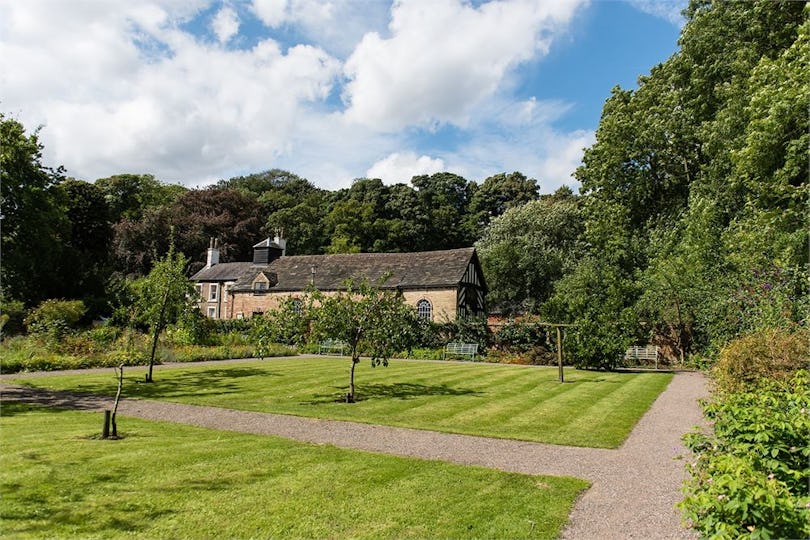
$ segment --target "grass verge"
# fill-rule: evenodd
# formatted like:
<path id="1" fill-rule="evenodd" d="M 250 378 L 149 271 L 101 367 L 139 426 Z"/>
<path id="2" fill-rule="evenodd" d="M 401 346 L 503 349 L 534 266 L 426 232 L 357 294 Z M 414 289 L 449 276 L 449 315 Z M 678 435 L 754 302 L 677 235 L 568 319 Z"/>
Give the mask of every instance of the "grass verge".
<path id="1" fill-rule="evenodd" d="M 557 368 L 461 363 L 395 361 L 387 368 L 371 368 L 367 360 L 358 365 L 356 375 L 358 403 L 346 404 L 339 401 L 346 390 L 350 360 L 343 358 L 293 358 L 207 366 L 160 368 L 153 384 L 141 384 L 142 369 L 130 369 L 124 387 L 124 396 L 172 401 L 218 407 L 372 423 L 468 434 L 578 446 L 617 448 L 672 378 L 671 374 L 647 373 L 610 373 L 567 369 L 565 384 L 557 383 Z M 87 374 L 14 380 L 18 383 L 49 388 L 114 395 L 116 382 L 111 369 L 109 374 Z"/>
<path id="2" fill-rule="evenodd" d="M 0 464 L 0 513 L 4 537 L 161 538 L 349 538 L 556 538 L 577 496 L 588 484 L 578 479 L 521 475 L 439 462 L 395 457 L 292 442 L 279 438 L 240 434 L 127 418 L 118 420 L 124 438 L 113 442 L 90 438 L 100 430 L 100 414 L 51 410 L 4 402 L 0 421 L 4 441 Z"/>

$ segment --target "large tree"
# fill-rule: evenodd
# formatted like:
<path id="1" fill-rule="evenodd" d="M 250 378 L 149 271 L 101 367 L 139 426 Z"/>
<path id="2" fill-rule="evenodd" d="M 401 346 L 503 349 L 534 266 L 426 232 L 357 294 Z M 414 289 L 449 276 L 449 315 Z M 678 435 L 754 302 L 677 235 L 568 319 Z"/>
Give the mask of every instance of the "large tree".
<path id="1" fill-rule="evenodd" d="M 584 250 L 580 240 L 583 229 L 582 219 L 583 215 L 578 198 L 572 195 L 565 197 L 549 197 L 509 209 L 501 216 L 494 219 L 476 245 L 490 289 L 488 297 L 489 304 L 504 312 L 524 311 L 536 312 L 552 293 L 554 282 L 574 269 Z"/>
<path id="2" fill-rule="evenodd" d="M 42 164 L 42 146 L 39 141 L 37 132 L 27 135 L 21 123 L 0 113 L 0 205 L 2 209 L 0 224 L 2 231 L 2 263 L 0 270 L 3 294 L 6 298 L 20 300 L 30 307 L 49 297 L 64 296 L 59 277 L 54 272 L 60 265 L 63 255 L 63 247 L 70 230 L 56 187 L 63 178 L 62 169 L 52 169 Z"/>

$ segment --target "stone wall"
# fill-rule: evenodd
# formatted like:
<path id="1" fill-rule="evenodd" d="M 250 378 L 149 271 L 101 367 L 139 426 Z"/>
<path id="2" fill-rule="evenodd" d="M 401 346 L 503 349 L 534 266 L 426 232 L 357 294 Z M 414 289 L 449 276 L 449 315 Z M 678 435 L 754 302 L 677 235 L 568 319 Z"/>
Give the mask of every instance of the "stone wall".
<path id="1" fill-rule="evenodd" d="M 268 292 L 257 295 L 252 292 L 242 292 L 234 294 L 225 294 L 224 289 L 221 285 L 217 302 L 202 301 L 199 305 L 203 314 L 208 315 L 208 307 L 216 307 L 216 318 L 226 319 L 249 318 L 255 313 L 261 313 L 278 308 L 282 300 L 289 297 L 302 297 L 302 292 Z M 403 290 L 404 299 L 407 304 L 415 307 L 420 300 L 426 299 L 431 303 L 432 311 L 432 320 L 436 322 L 454 321 L 457 313 L 456 309 L 457 293 L 456 288 L 444 289 Z M 208 300 L 210 293 L 210 284 L 203 283 L 202 299 Z"/>

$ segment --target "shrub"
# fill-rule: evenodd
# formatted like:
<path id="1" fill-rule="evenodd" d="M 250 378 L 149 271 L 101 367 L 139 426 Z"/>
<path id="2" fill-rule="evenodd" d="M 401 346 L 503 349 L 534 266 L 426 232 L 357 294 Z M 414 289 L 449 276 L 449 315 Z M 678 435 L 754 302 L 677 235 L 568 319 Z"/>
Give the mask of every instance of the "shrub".
<path id="1" fill-rule="evenodd" d="M 722 349 L 718 361 L 712 371 L 715 383 L 722 392 L 742 391 L 756 387 L 762 380 L 787 381 L 800 369 L 810 366 L 810 332 L 803 330 L 792 332 L 777 328 L 758 331 L 734 340 Z"/>
<path id="2" fill-rule="evenodd" d="M 29 332 L 42 335 L 55 340 L 59 339 L 77 327 L 85 313 L 86 309 L 82 301 L 76 300 L 64 300 L 50 299 L 43 302 L 25 318 L 25 324 Z"/>
<path id="3" fill-rule="evenodd" d="M 0 301 L 0 330 L 3 336 L 13 335 L 21 333 L 24 327 L 25 307 L 22 301 L 5 301 Z"/>
<path id="4" fill-rule="evenodd" d="M 686 446 L 696 455 L 696 460 L 688 466 L 691 478 L 686 481 L 684 489 L 687 496 L 680 504 L 685 516 L 703 536 L 715 538 L 806 538 L 810 533 L 808 483 L 810 476 L 807 464 L 810 453 L 808 434 L 810 430 L 810 383 L 807 372 L 802 370 L 785 383 L 764 381 L 757 390 L 720 394 L 716 401 L 703 407 L 707 418 L 713 422 L 713 434 L 691 433 L 685 437 Z"/>
<path id="5" fill-rule="evenodd" d="M 453 342 L 476 343 L 479 345 L 479 353 L 483 354 L 491 341 L 492 335 L 485 320 L 480 318 L 460 318 L 455 321 L 442 323 L 438 325 L 438 333 L 441 338 L 439 344 L 442 345 L 447 342 Z"/>

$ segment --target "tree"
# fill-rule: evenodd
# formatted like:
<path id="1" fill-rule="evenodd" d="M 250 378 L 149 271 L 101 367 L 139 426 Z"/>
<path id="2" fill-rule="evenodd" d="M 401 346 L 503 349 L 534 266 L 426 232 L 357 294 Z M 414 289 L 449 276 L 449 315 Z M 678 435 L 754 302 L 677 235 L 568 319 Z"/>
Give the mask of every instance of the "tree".
<path id="1" fill-rule="evenodd" d="M 110 246 L 112 235 L 109 207 L 102 190 L 94 184 L 70 178 L 60 183 L 57 189 L 61 194 L 70 228 L 70 234 L 65 240 L 64 250 L 66 254 L 59 268 L 63 290 L 61 295 L 67 298 L 81 298 L 88 307 L 91 316 L 96 316 L 106 310 L 105 283 L 111 272 L 110 255 Z"/>
<path id="2" fill-rule="evenodd" d="M 23 124 L 0 113 L 0 208 L 0 226 L 2 230 L 2 263 L 0 273 L 4 299 L 22 301 L 29 307 L 47 298 L 63 296 L 58 278 L 53 271 L 60 266 L 64 241 L 69 232 L 69 226 L 56 187 L 64 179 L 61 169 L 52 170 L 41 163 L 43 148 L 38 139 L 37 132 L 27 136 Z"/>
<path id="3" fill-rule="evenodd" d="M 529 179 L 520 172 L 514 172 L 510 174 L 502 173 L 489 177 L 479 186 L 473 190 L 469 205 L 468 226 L 473 237 L 478 238 L 491 220 L 502 215 L 508 210 L 538 199 L 539 188 L 535 179 Z"/>
<path id="4" fill-rule="evenodd" d="M 410 348 L 418 335 L 418 320 L 415 310 L 406 304 L 399 291 L 382 289 L 364 280 L 359 283 L 347 282 L 346 290 L 328 294 L 318 291 L 313 292 L 314 306 L 311 311 L 313 337 L 318 340 L 329 339 L 345 342 L 351 354 L 351 363 L 348 394 L 344 397 L 348 404 L 356 401 L 354 378 L 356 365 L 360 362 L 361 353 L 370 355 L 372 367 L 387 366 L 392 353 Z"/>
<path id="5" fill-rule="evenodd" d="M 251 332 L 251 339 L 256 345 L 256 354 L 262 358 L 266 355 L 270 345 L 276 343 L 296 346 L 306 341 L 308 333 L 307 305 L 310 304 L 310 299 L 305 295 L 301 297 L 288 297 L 282 300 L 278 308 L 270 310 L 259 316 L 254 317 Z"/>
<path id="6" fill-rule="evenodd" d="M 185 309 L 196 309 L 191 303 L 195 293 L 194 287 L 185 274 L 187 259 L 180 253 L 176 252 L 172 243 L 167 254 L 156 262 L 148 275 L 137 283 L 137 307 L 142 320 L 149 325 L 151 336 L 151 346 L 148 372 L 146 376 L 146 382 L 152 382 L 153 365 L 159 336 L 168 324 L 176 322 Z"/>
<path id="7" fill-rule="evenodd" d="M 476 245 L 481 262 L 490 287 L 488 298 L 490 304 L 506 311 L 525 311 L 536 312 L 552 293 L 554 282 L 573 270 L 584 250 L 580 237 L 583 231 L 581 204 L 575 196 L 565 198 L 546 198 L 507 210 L 503 215 L 494 219 Z"/>
<path id="8" fill-rule="evenodd" d="M 117 222 L 122 219 L 139 220 L 147 209 L 164 207 L 170 204 L 188 190 L 184 186 L 172 184 L 163 184 L 151 174 L 120 174 L 98 179 L 93 184 L 102 191 L 110 209 L 110 217 L 113 222 Z"/>

